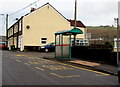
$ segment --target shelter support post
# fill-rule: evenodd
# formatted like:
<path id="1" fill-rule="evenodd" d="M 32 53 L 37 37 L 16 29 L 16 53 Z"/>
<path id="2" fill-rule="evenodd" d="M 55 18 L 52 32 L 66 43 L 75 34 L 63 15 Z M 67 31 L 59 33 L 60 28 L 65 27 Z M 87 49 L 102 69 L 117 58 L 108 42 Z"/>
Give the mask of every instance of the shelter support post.
<path id="1" fill-rule="evenodd" d="M 63 46 L 61 46 L 61 56 L 63 60 Z M 61 33 L 61 45 L 63 45 L 63 35 Z"/>
<path id="2" fill-rule="evenodd" d="M 57 35 L 55 35 L 55 59 L 56 57 L 56 39 Z"/>
<path id="3" fill-rule="evenodd" d="M 69 50 L 69 58 L 71 61 L 71 46 L 72 48 L 71 36 L 72 34 L 70 32 L 70 36 L 69 43 L 70 43 Z"/>

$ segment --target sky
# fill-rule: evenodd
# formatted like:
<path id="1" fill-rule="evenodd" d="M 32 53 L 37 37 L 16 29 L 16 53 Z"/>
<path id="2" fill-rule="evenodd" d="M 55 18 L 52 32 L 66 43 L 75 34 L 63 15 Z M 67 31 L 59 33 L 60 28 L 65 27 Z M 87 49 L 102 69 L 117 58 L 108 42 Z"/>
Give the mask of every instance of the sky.
<path id="1" fill-rule="evenodd" d="M 92 26 L 109 25 L 115 25 L 114 18 L 117 18 L 118 16 L 118 3 L 120 0 L 77 0 L 77 20 L 79 20 L 83 22 L 85 26 Z M 1 0 L 0 3 L 0 14 L 8 14 L 9 16 L 9 27 L 14 23 L 16 22 L 15 18 L 19 18 L 24 15 L 30 12 L 30 8 L 33 7 L 37 8 L 49 2 L 53 7 L 54 7 L 63 15 L 68 19 L 74 19 L 74 1 L 76 0 Z M 0 15 L 0 35 L 6 35 L 5 22 L 5 15 Z M 11 15 L 10 14 L 17 12 L 19 10 L 20 10 L 29 5 L 32 3 L 37 2 L 35 1 L 39 1 L 35 4 L 34 4 L 27 8 L 15 14 Z"/>

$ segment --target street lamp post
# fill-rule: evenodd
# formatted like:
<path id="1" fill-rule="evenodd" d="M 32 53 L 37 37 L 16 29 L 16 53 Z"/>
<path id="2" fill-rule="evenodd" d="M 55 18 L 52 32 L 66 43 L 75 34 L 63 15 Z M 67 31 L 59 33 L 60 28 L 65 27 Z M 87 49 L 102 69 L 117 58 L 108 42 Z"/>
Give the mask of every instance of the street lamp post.
<path id="1" fill-rule="evenodd" d="M 8 26 L 8 14 L 6 14 L 6 44 L 8 48 L 8 30 L 7 32 Z"/>
<path id="2" fill-rule="evenodd" d="M 8 25 L 8 14 L 6 14 L 6 35 L 7 37 L 7 33 Z"/>
<path id="3" fill-rule="evenodd" d="M 5 19 L 6 23 L 5 21 L 6 25 L 6 40 L 9 38 L 7 38 L 8 34 L 7 30 L 8 28 L 8 14 L 0 14 L 1 15 L 5 15 Z M 6 42 L 7 47 L 8 46 L 7 41 Z"/>
<path id="4" fill-rule="evenodd" d="M 0 14 L 1 15 L 5 15 L 6 25 L 6 31 L 8 28 L 8 14 Z M 6 35 L 7 37 L 7 34 Z"/>

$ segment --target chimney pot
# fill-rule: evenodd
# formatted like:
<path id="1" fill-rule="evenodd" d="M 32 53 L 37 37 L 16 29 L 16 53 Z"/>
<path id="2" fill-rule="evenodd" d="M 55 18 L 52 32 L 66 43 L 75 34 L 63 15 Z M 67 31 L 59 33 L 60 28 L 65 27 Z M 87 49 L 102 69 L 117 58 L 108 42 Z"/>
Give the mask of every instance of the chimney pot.
<path id="1" fill-rule="evenodd" d="M 32 7 L 30 11 L 31 12 L 35 11 L 37 9 Z"/>

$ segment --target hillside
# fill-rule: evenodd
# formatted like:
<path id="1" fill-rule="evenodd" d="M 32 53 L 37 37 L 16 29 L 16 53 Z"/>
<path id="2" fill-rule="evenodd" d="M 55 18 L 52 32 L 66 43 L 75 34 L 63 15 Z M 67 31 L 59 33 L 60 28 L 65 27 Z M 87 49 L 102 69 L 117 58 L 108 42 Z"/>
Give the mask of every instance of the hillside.
<path id="1" fill-rule="evenodd" d="M 106 30 L 116 30 L 116 28 L 115 27 L 103 26 L 102 27 L 98 26 L 85 26 L 89 29 L 93 29 Z"/>
<path id="2" fill-rule="evenodd" d="M 101 38 L 108 40 L 106 39 L 110 40 L 113 40 L 116 36 L 116 28 L 114 27 L 107 27 L 109 26 L 105 27 L 104 26 L 100 27 L 88 26 L 87 25 L 88 33 L 92 33 L 91 34 L 92 39 L 96 39 Z"/>

